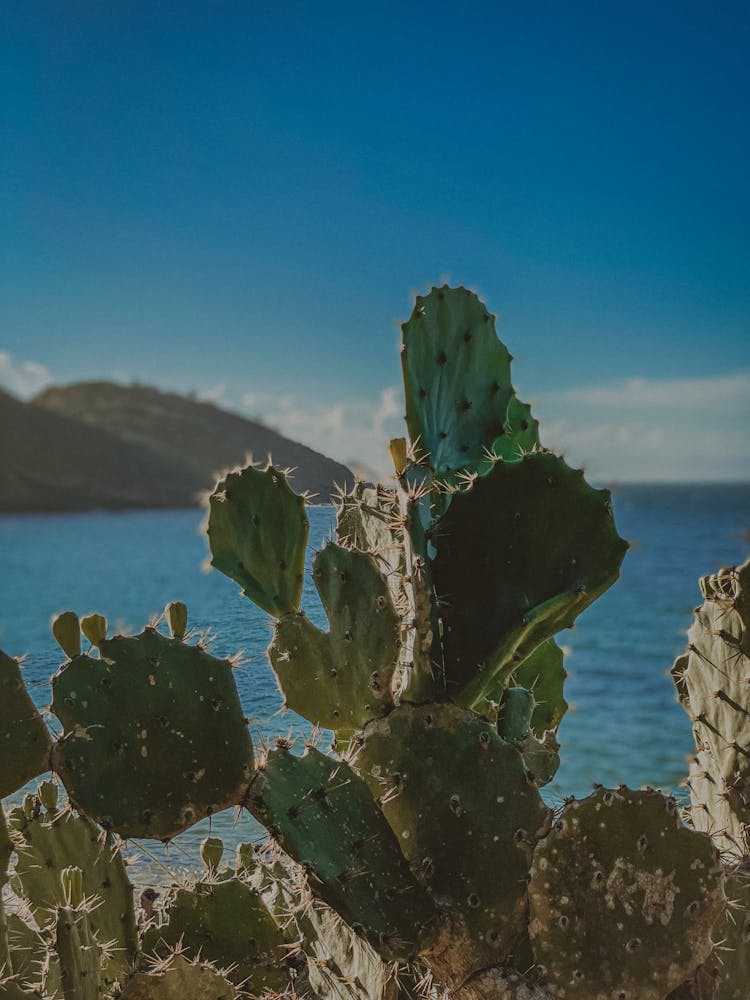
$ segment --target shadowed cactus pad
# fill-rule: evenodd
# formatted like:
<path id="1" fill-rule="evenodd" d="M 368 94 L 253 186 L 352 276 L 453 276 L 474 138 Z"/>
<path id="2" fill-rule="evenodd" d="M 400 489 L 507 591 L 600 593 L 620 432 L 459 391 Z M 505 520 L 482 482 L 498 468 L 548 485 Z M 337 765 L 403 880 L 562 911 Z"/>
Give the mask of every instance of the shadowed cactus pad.
<path id="1" fill-rule="evenodd" d="M 240 584 L 246 596 L 268 613 L 277 616 L 298 610 L 302 592 L 305 551 L 309 529 L 304 500 L 290 488 L 285 474 L 269 464 L 264 471 L 250 465 L 240 471 L 230 472 L 217 485 L 210 497 L 207 533 L 212 556 L 211 565 Z"/>
<path id="2" fill-rule="evenodd" d="M 526 688 L 534 695 L 534 706 L 530 722 L 531 729 L 538 738 L 542 739 L 547 731 L 556 731 L 568 708 L 563 692 L 564 682 L 567 676 L 563 663 L 563 652 L 554 639 L 549 639 L 536 648 L 528 657 L 513 670 L 512 677 L 514 684 Z"/>
<path id="3" fill-rule="evenodd" d="M 165 921 L 161 926 L 148 928 L 143 939 L 143 954 L 163 957 L 167 956 L 180 944 L 187 958 L 208 960 L 218 968 L 229 970 L 226 975 L 237 985 L 241 984 L 253 994 L 260 994 L 267 989 L 281 992 L 290 985 L 290 969 L 286 961 L 285 938 L 255 891 L 247 883 L 226 876 L 199 882 L 192 886 L 172 890 L 164 905 Z"/>
<path id="4" fill-rule="evenodd" d="M 449 704 L 404 705 L 366 727 L 355 765 L 381 801 L 383 811 L 416 877 L 428 890 L 437 904 L 456 919 L 454 931 L 455 965 L 462 978 L 487 965 L 504 961 L 524 932 L 526 921 L 526 881 L 535 841 L 547 831 L 551 815 L 529 778 L 519 751 L 499 737 L 493 726 L 474 714 Z"/>
<path id="5" fill-rule="evenodd" d="M 117 1000 L 236 1000 L 240 995 L 226 977 L 207 964 L 190 962 L 184 956 L 176 954 L 150 972 L 136 972 L 129 978 L 122 991 L 117 994 Z"/>
<path id="6" fill-rule="evenodd" d="M 313 577 L 330 624 L 330 632 L 324 633 L 312 624 L 303 613 L 285 616 L 278 622 L 269 655 L 287 706 L 314 723 L 332 730 L 353 730 L 390 709 L 393 703 L 391 685 L 399 654 L 399 621 L 386 583 L 372 555 L 329 543 L 314 559 Z"/>
<path id="7" fill-rule="evenodd" d="M 440 600 L 448 691 L 468 707 L 486 710 L 486 699 L 497 700 L 509 673 L 541 644 L 563 628 L 571 627 L 576 616 L 616 580 L 627 546 L 615 530 L 608 491 L 591 489 L 580 474 L 551 453 L 534 453 L 515 463 L 498 462 L 487 476 L 477 479 L 469 489 L 455 494 L 449 508 L 433 531 L 438 551 L 432 566 L 434 584 Z"/>
<path id="8" fill-rule="evenodd" d="M 327 757 L 311 747 L 301 758 L 282 748 L 271 751 L 254 784 L 248 806 L 290 856 L 307 870 L 315 893 L 335 909 L 351 926 L 361 928 L 373 945 L 385 957 L 404 960 L 414 953 L 437 912 L 412 876 L 396 840 L 364 781 L 343 762 Z"/>
<path id="9" fill-rule="evenodd" d="M 46 726 L 28 693 L 23 682 L 19 661 L 0 651 L 0 799 L 18 790 L 27 782 L 49 770 L 49 757 L 52 741 Z"/>
<path id="10" fill-rule="evenodd" d="M 535 958 L 546 975 L 547 987 L 553 997 L 575 1000 L 663 1000 L 667 993 L 684 982 L 712 950 L 711 931 L 721 917 L 726 905 L 718 856 L 708 837 L 682 826 L 675 801 L 652 790 L 633 791 L 623 787 L 616 790 L 600 789 L 584 800 L 568 803 L 549 835 L 536 848 L 529 887 L 531 935 Z"/>
<path id="11" fill-rule="evenodd" d="M 116 636 L 99 644 L 100 659 L 81 655 L 63 665 L 54 677 L 52 709 L 64 727 L 64 734 L 52 750 L 53 764 L 75 806 L 105 827 L 125 837 L 172 838 L 204 817 L 232 805 L 242 803 L 253 771 L 252 745 L 229 662 L 209 655 L 204 649 L 165 637 L 150 627 L 135 637 Z"/>

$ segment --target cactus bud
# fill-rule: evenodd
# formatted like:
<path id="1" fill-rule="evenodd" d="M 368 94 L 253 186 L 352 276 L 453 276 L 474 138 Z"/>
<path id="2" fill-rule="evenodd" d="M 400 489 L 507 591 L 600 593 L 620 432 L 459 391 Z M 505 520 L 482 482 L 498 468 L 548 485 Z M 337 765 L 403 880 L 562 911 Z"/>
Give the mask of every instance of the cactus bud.
<path id="1" fill-rule="evenodd" d="M 209 871 L 217 869 L 220 865 L 224 850 L 223 842 L 220 838 L 214 837 L 208 837 L 201 843 L 200 850 L 201 859 Z"/>
<path id="2" fill-rule="evenodd" d="M 62 885 L 63 897 L 67 906 L 77 907 L 82 903 L 84 898 L 83 881 L 83 871 L 78 867 L 68 867 L 61 870 L 60 876 Z"/>
<path id="3" fill-rule="evenodd" d="M 58 795 L 58 786 L 52 781 L 46 780 L 40 784 L 37 790 L 37 795 L 45 809 L 49 812 L 53 812 L 57 809 Z"/>
<path id="4" fill-rule="evenodd" d="M 237 845 L 236 854 L 236 866 L 238 870 L 250 871 L 254 865 L 254 849 L 252 843 L 242 842 Z"/>
<path id="5" fill-rule="evenodd" d="M 105 617 L 97 613 L 92 613 L 83 617 L 80 622 L 80 628 L 84 635 L 92 645 L 97 646 L 106 638 L 107 630 L 107 621 Z"/>
<path id="6" fill-rule="evenodd" d="M 70 659 L 81 654 L 80 627 L 78 616 L 73 611 L 66 611 L 56 616 L 53 620 L 51 626 L 52 632 L 59 645 Z"/>
<path id="7" fill-rule="evenodd" d="M 178 601 L 167 603 L 164 613 L 172 637 L 178 639 L 183 639 L 187 628 L 188 614 L 186 605 L 182 602 Z"/>

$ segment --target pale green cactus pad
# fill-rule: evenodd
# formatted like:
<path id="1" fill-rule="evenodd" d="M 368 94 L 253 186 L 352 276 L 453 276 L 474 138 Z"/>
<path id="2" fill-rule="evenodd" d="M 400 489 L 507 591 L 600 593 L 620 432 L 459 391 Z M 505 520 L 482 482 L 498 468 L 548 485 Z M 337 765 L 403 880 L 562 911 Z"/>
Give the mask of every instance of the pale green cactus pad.
<path id="1" fill-rule="evenodd" d="M 330 543 L 315 557 L 313 577 L 329 621 L 330 632 L 322 632 L 302 613 L 284 616 L 277 624 L 269 656 L 287 706 L 314 723 L 328 729 L 351 731 L 389 710 L 393 706 L 392 682 L 400 650 L 399 622 L 386 582 L 372 555 Z"/>
<path id="2" fill-rule="evenodd" d="M 750 744 L 750 689 L 747 684 L 750 671 L 750 564 L 750 560 L 741 566 L 725 569 L 700 581 L 704 604 L 695 611 L 695 619 L 688 636 L 688 652 L 677 659 L 672 671 L 680 700 L 692 720 L 697 752 L 690 769 L 691 819 L 697 829 L 710 832 L 719 848 L 737 859 L 747 855 L 750 847 L 750 760 L 747 749 Z"/>
<path id="3" fill-rule="evenodd" d="M 568 803 L 550 833 L 536 848 L 529 886 L 531 940 L 540 973 L 554 997 L 584 1000 L 619 997 L 623 1000 L 660 1000 L 687 979 L 712 951 L 712 931 L 720 920 L 726 905 L 721 867 L 709 837 L 682 826 L 675 801 L 653 790 L 633 791 L 621 786 L 618 790 L 599 789 L 586 799 Z"/>
<path id="4" fill-rule="evenodd" d="M 226 977 L 207 964 L 190 962 L 183 955 L 174 955 L 171 959 L 162 963 L 151 972 L 136 972 L 127 981 L 122 991 L 118 996 L 118 1000 L 239 1000 L 240 994 Z"/>
<path id="5" fill-rule="evenodd" d="M 285 473 L 269 465 L 264 471 L 250 465 L 240 471 L 230 472 L 218 483 L 210 497 L 207 533 L 212 556 L 211 565 L 240 584 L 246 596 L 271 615 L 278 616 L 295 611 L 299 608 L 303 585 L 304 560 L 309 528 L 304 499 L 290 488 Z"/>

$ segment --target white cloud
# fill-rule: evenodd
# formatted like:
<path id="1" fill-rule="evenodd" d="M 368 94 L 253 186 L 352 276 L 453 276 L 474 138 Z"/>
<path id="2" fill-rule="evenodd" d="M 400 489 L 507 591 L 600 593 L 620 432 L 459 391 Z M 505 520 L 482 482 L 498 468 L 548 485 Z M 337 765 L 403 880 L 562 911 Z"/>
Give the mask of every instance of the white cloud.
<path id="1" fill-rule="evenodd" d="M 616 383 L 575 388 L 557 394 L 556 398 L 574 403 L 598 406 L 638 406 L 680 408 L 710 407 L 735 402 L 747 402 L 750 398 L 750 372 L 738 372 L 725 375 L 702 378 L 651 379 L 639 377 Z"/>
<path id="2" fill-rule="evenodd" d="M 636 378 L 622 382 L 574 388 L 540 398 L 534 410 L 542 420 L 541 433 L 543 444 L 565 453 L 571 464 L 584 465 L 593 477 L 610 480 L 665 481 L 747 480 L 750 476 L 750 373 L 744 371 L 703 378 L 650 379 Z"/>
<path id="3" fill-rule="evenodd" d="M 377 398 L 352 401 L 334 401 L 323 405 L 291 395 L 279 396 L 269 393 L 245 393 L 243 403 L 248 412 L 287 436 L 342 462 L 358 461 L 370 467 L 384 479 L 391 474 L 387 448 L 388 439 L 401 433 L 399 396 L 400 390 L 396 387 L 386 387 Z"/>
<path id="4" fill-rule="evenodd" d="M 223 401 L 225 401 L 226 391 L 227 388 L 225 383 L 220 383 L 206 389 L 198 391 L 197 395 L 197 399 L 202 402 L 209 402 L 217 405 Z"/>
<path id="5" fill-rule="evenodd" d="M 14 358 L 9 352 L 0 350 L 0 384 L 13 394 L 24 399 L 31 397 L 53 381 L 50 371 L 41 363 L 31 360 L 22 361 Z"/>

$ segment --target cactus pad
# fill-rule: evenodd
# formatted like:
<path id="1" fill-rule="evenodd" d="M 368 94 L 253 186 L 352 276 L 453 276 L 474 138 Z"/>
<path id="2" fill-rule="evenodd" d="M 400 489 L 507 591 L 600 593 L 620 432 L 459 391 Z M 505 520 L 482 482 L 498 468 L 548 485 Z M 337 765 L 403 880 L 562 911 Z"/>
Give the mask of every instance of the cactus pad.
<path id="1" fill-rule="evenodd" d="M 652 790 L 634 792 L 622 786 L 617 790 L 600 789 L 584 800 L 568 803 L 556 825 L 535 851 L 529 890 L 531 911 L 530 930 L 535 957 L 545 974 L 551 996 L 589 1000 L 616 997 L 626 1000 L 663 1000 L 667 993 L 684 982 L 712 950 L 711 931 L 726 907 L 719 858 L 708 837 L 682 826 L 675 801 Z"/>
<path id="2" fill-rule="evenodd" d="M 128 980 L 123 990 L 118 996 L 118 1000 L 236 1000 L 240 995 L 224 975 L 204 963 L 192 963 L 180 954 L 175 954 L 151 972 L 136 972 Z"/>
<path id="3" fill-rule="evenodd" d="M 737 858 L 747 855 L 750 847 L 750 762 L 747 749 L 750 744 L 750 698 L 747 679 L 750 671 L 750 564 L 749 560 L 743 566 L 724 570 L 700 581 L 705 603 L 695 611 L 695 619 L 688 636 L 688 653 L 677 659 L 672 671 L 681 702 L 692 718 L 697 750 L 689 778 L 692 799 L 691 818 L 696 829 L 710 832 L 718 847 Z"/>
<path id="4" fill-rule="evenodd" d="M 538 647 L 513 670 L 512 677 L 514 683 L 531 691 L 534 696 L 534 706 L 530 722 L 530 728 L 537 737 L 542 739 L 547 731 L 556 731 L 566 712 L 568 707 L 563 695 L 564 681 L 567 675 L 563 663 L 563 652 L 554 639 L 549 639 Z"/>
<path id="5" fill-rule="evenodd" d="M 82 871 L 84 895 L 99 900 L 99 904 L 89 915 L 89 921 L 100 942 L 114 942 L 115 949 L 104 965 L 104 974 L 112 978 L 124 969 L 138 949 L 132 889 L 121 854 L 111 836 L 103 834 L 92 820 L 76 815 L 69 809 L 59 813 L 44 811 L 39 796 L 28 796 L 24 807 L 14 807 L 9 817 L 17 854 L 13 887 L 18 896 L 27 899 L 38 925 L 45 929 L 54 923 L 57 907 L 66 904 L 60 874 L 73 864 Z"/>
<path id="6" fill-rule="evenodd" d="M 304 560 L 309 527 L 304 500 L 290 488 L 285 474 L 269 464 L 264 471 L 250 465 L 240 471 L 230 472 L 217 485 L 210 497 L 207 533 L 212 556 L 211 565 L 240 584 L 246 596 L 271 615 L 278 616 L 298 610 L 303 586 Z"/>
<path id="7" fill-rule="evenodd" d="M 166 637 L 148 627 L 136 637 L 117 636 L 99 643 L 100 659 L 79 656 L 63 665 L 53 678 L 53 711 L 64 726 L 64 734 L 52 750 L 53 765 L 77 808 L 123 837 L 171 838 L 206 816 L 243 801 L 253 771 L 252 745 L 229 662 L 210 656 L 203 648 Z"/>
<path id="8" fill-rule="evenodd" d="M 441 604 L 447 687 L 468 707 L 485 710 L 487 699 L 496 700 L 510 672 L 543 642 L 563 628 L 572 626 L 574 618 L 616 580 L 627 545 L 615 531 L 608 490 L 593 490 L 580 475 L 555 455 L 539 452 L 512 463 L 498 462 L 486 477 L 477 479 L 470 488 L 453 496 L 449 509 L 433 530 L 438 550 L 433 565 L 433 579 Z"/>
<path id="9" fill-rule="evenodd" d="M 427 458 L 431 467 L 441 479 L 451 480 L 460 469 L 478 471 L 497 438 L 503 441 L 502 450 L 514 451 L 514 432 L 519 432 L 524 446 L 528 445 L 532 421 L 514 404 L 509 421 L 509 407 L 515 395 L 511 382 L 509 352 L 496 336 L 494 318 L 474 293 L 466 289 L 443 286 L 417 298 L 411 317 L 403 326 L 402 359 L 407 426 L 411 440 Z"/>
<path id="10" fill-rule="evenodd" d="M 333 730 L 353 730 L 388 710 L 393 704 L 391 685 L 399 654 L 399 620 L 393 605 L 385 578 L 381 574 L 373 557 L 366 553 L 330 544 L 314 558 L 313 577 L 330 623 L 330 631 L 324 634 L 302 613 L 284 616 L 277 624 L 269 655 L 287 706 L 314 723 Z"/>
<path id="11" fill-rule="evenodd" d="M 552 731 L 544 732 L 542 738 L 538 739 L 532 730 L 531 723 L 536 707 L 534 695 L 523 687 L 509 687 L 503 692 L 498 709 L 498 731 L 501 737 L 516 747 L 521 754 L 527 769 L 540 787 L 550 782 L 559 768 L 559 746 Z"/>
<path id="12" fill-rule="evenodd" d="M 49 757 L 52 741 L 46 726 L 28 693 L 23 682 L 19 661 L 0 651 L 0 799 L 18 790 L 27 782 L 49 770 Z"/>
<path id="13" fill-rule="evenodd" d="M 143 941 L 144 954 L 165 957 L 180 943 L 186 957 L 209 961 L 219 968 L 230 970 L 226 974 L 237 986 L 241 983 L 254 994 L 260 994 L 265 990 L 283 991 L 290 984 L 290 970 L 286 962 L 285 939 L 257 893 L 248 884 L 229 877 L 201 881 L 192 886 L 173 890 L 164 905 L 165 923 L 147 928 Z"/>
<path id="14" fill-rule="evenodd" d="M 548 829 L 551 814 L 528 777 L 521 755 L 479 716 L 449 704 L 403 705 L 365 728 L 356 766 L 380 800 L 384 813 L 418 879 L 427 888 L 437 904 L 458 916 L 462 929 L 455 928 L 456 949 L 465 975 L 506 958 L 524 932 L 526 920 L 526 881 L 534 844 Z"/>
<path id="15" fill-rule="evenodd" d="M 376 949 L 387 958 L 404 959 L 413 954 L 436 913 L 423 890 L 417 885 L 386 821 L 365 784 L 345 763 L 328 757 L 311 747 L 301 758 L 282 748 L 271 751 L 255 782 L 248 806 L 288 854 L 307 870 L 316 894 L 334 908 L 351 926 L 361 928 Z"/>

